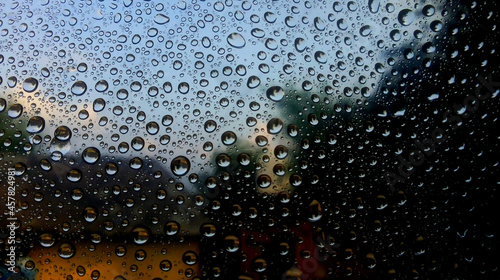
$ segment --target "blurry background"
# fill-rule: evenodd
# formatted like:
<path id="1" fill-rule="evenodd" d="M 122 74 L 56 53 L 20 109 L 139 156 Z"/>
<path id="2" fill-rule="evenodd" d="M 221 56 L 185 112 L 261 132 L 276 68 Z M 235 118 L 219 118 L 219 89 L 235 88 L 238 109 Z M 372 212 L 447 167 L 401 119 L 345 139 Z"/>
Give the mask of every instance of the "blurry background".
<path id="1" fill-rule="evenodd" d="M 56 1 L 1 2 L 0 6 L 0 154 L 2 210 L 7 198 L 7 168 L 16 168 L 17 273 L 13 275 L 2 266 L 0 278 L 65 279 L 364 279 L 495 278 L 498 265 L 493 259 L 499 243 L 494 230 L 499 166 L 498 99 L 499 85 L 497 3 L 476 1 L 261 1 Z M 1 222 L 1 256 L 6 259 L 8 212 L 6 207 Z M 420 149 L 415 141 L 433 143 Z M 477 92 L 489 98 L 478 99 Z"/>

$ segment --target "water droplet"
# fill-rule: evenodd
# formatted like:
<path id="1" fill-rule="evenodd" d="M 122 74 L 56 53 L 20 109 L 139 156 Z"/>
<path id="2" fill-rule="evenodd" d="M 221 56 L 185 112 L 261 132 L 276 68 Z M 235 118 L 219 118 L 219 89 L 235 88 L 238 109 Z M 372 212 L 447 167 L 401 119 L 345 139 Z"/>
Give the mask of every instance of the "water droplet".
<path id="1" fill-rule="evenodd" d="M 282 130 L 283 126 L 283 122 L 278 118 L 272 118 L 267 124 L 267 132 L 270 134 L 277 134 Z"/>
<path id="2" fill-rule="evenodd" d="M 83 277 L 86 273 L 86 271 L 84 267 L 80 265 L 80 266 L 77 267 L 76 270 L 78 276 Z"/>
<path id="3" fill-rule="evenodd" d="M 71 195 L 72 199 L 76 201 L 80 200 L 83 196 L 84 195 L 84 191 L 82 189 L 76 188 L 72 190 Z"/>
<path id="4" fill-rule="evenodd" d="M 160 128 L 157 122 L 152 121 L 152 122 L 147 123 L 146 127 L 146 131 L 151 135 L 155 135 L 159 132 Z"/>
<path id="5" fill-rule="evenodd" d="M 227 37 L 227 41 L 230 46 L 237 48 L 242 48 L 244 47 L 246 43 L 245 39 L 241 34 L 237 33 L 232 33 Z"/>
<path id="6" fill-rule="evenodd" d="M 288 154 L 288 150 L 285 146 L 281 145 L 279 145 L 275 147 L 274 153 L 276 157 L 276 158 L 280 159 L 284 159 L 286 158 Z"/>
<path id="7" fill-rule="evenodd" d="M 26 131 L 30 133 L 37 133 L 42 132 L 45 126 L 45 119 L 39 116 L 33 116 L 35 117 L 31 117 L 28 122 L 27 125 Z"/>
<path id="8" fill-rule="evenodd" d="M 62 243 L 58 249 L 58 254 L 61 258 L 66 259 L 68 259 L 74 256 L 76 252 L 75 246 L 73 244 L 67 243 Z"/>
<path id="9" fill-rule="evenodd" d="M 272 23 L 276 22 L 277 18 L 277 16 L 273 13 L 271 12 L 267 12 L 264 14 L 264 18 L 268 23 Z"/>
<path id="10" fill-rule="evenodd" d="M 215 236 L 216 232 L 216 228 L 215 225 L 207 223 L 205 224 L 203 224 L 200 228 L 200 232 L 203 236 L 207 237 L 211 237 Z"/>
<path id="11" fill-rule="evenodd" d="M 286 172 L 286 169 L 284 165 L 280 164 L 276 164 L 273 168 L 273 173 L 278 176 L 284 176 Z"/>
<path id="12" fill-rule="evenodd" d="M 105 100 L 101 98 L 98 98 L 94 100 L 93 104 L 93 108 L 94 112 L 100 112 L 105 108 L 106 104 Z"/>
<path id="13" fill-rule="evenodd" d="M 315 28 L 319 31 L 324 31 L 326 27 L 326 25 L 325 21 L 324 21 L 319 17 L 315 17 L 314 20 L 314 24 Z"/>
<path id="14" fill-rule="evenodd" d="M 370 25 L 364 25 L 364 26 L 360 28 L 360 32 L 359 32 L 361 36 L 365 37 L 371 34 L 372 33 L 372 29 Z"/>
<path id="15" fill-rule="evenodd" d="M 54 132 L 54 134 L 55 138 L 60 141 L 67 141 L 71 139 L 72 133 L 70 129 L 66 126 L 58 126 Z"/>
<path id="16" fill-rule="evenodd" d="M 266 48 L 268 48 L 270 50 L 276 50 L 278 47 L 278 43 L 275 39 L 271 38 L 267 38 L 269 39 L 266 39 L 265 44 Z"/>
<path id="17" fill-rule="evenodd" d="M 165 271 L 169 271 L 172 267 L 172 263 L 168 260 L 164 260 L 160 262 L 160 268 L 161 270 L 167 272 Z"/>
<path id="18" fill-rule="evenodd" d="M 219 154 L 216 159 L 216 162 L 218 166 L 224 168 L 229 166 L 231 162 L 231 158 L 226 154 L 222 153 L 223 154 Z"/>
<path id="19" fill-rule="evenodd" d="M 265 35 L 265 31 L 259 28 L 255 28 L 251 30 L 251 35 L 257 38 L 263 38 Z"/>
<path id="20" fill-rule="evenodd" d="M 281 101 L 284 97 L 285 95 L 285 91 L 279 86 L 272 86 L 274 87 L 270 87 L 266 92 L 266 96 L 271 100 L 277 102 Z"/>
<path id="21" fill-rule="evenodd" d="M 166 224 L 164 229 L 166 234 L 170 236 L 175 235 L 179 232 L 180 228 L 180 224 L 175 221 L 171 221 Z"/>
<path id="22" fill-rule="evenodd" d="M 150 234 L 148 229 L 144 227 L 140 226 L 136 227 L 132 230 L 132 233 L 134 240 L 135 243 L 140 245 L 144 244 L 148 241 Z"/>
<path id="23" fill-rule="evenodd" d="M 314 222 L 318 221 L 321 219 L 322 215 L 322 211 L 320 203 L 316 200 L 314 200 L 309 204 L 308 208 L 309 218 L 308 216 L 309 221 Z"/>
<path id="24" fill-rule="evenodd" d="M 434 15 L 435 11 L 435 7 L 431 5 L 427 5 L 423 7 L 422 12 L 426 17 L 429 17 Z"/>
<path id="25" fill-rule="evenodd" d="M 250 164 L 251 163 L 251 159 L 250 155 L 246 153 L 241 153 L 243 154 L 239 154 L 237 158 L 239 164 L 243 166 L 246 166 Z"/>
<path id="26" fill-rule="evenodd" d="M 271 177 L 269 175 L 263 174 L 264 175 L 260 175 L 257 179 L 257 185 L 261 188 L 267 188 L 271 185 L 272 181 Z"/>
<path id="27" fill-rule="evenodd" d="M 190 169 L 190 162 L 186 157 L 182 156 L 177 156 L 179 157 L 174 158 L 171 163 L 171 170 L 174 175 L 178 176 L 182 176 L 188 173 Z"/>
<path id="28" fill-rule="evenodd" d="M 108 88 L 108 82 L 105 80 L 100 80 L 96 83 L 95 88 L 97 92 L 103 92 L 107 90 Z"/>
<path id="29" fill-rule="evenodd" d="M 135 252 L 134 256 L 136 260 L 141 261 L 145 260 L 147 256 L 147 254 L 145 250 L 140 249 Z"/>
<path id="30" fill-rule="evenodd" d="M 25 79 L 23 83 L 23 89 L 27 92 L 33 92 L 37 89 L 38 85 L 38 80 L 34 78 L 30 77 L 30 78 Z"/>
<path id="31" fill-rule="evenodd" d="M 127 249 L 124 245 L 118 245 L 115 249 L 115 253 L 118 257 L 122 257 L 126 255 Z"/>
<path id="32" fill-rule="evenodd" d="M 135 137 L 131 140 L 131 145 L 132 147 L 135 151 L 139 151 L 143 149 L 145 144 L 145 140 L 140 137 Z"/>
<path id="33" fill-rule="evenodd" d="M 247 85 L 248 88 L 253 89 L 259 86 L 261 82 L 260 78 L 256 76 L 253 75 L 248 78 Z"/>
<path id="34" fill-rule="evenodd" d="M 98 214 L 97 210 L 93 207 L 91 206 L 89 206 L 85 208 L 83 214 L 85 220 L 90 223 L 95 221 L 97 218 Z"/>
<path id="35" fill-rule="evenodd" d="M 5 99 L 4 98 L 0 98 L 0 112 L 3 112 L 5 110 L 7 103 Z M 0 81 L 1 83 L 1 79 Z"/>
<path id="36" fill-rule="evenodd" d="M 306 40 L 302 38 L 296 38 L 294 42 L 295 47 L 298 52 L 303 52 L 306 48 L 307 47 Z"/>
<path id="37" fill-rule="evenodd" d="M 44 233 L 42 234 L 41 234 L 39 238 L 39 242 L 42 246 L 47 248 L 52 246 L 55 244 L 56 240 L 52 233 Z"/>
<path id="38" fill-rule="evenodd" d="M 259 272 L 264 272 L 266 270 L 267 266 L 267 262 L 262 258 L 257 258 L 252 262 L 252 266 L 254 270 L 254 271 Z"/>
<path id="39" fill-rule="evenodd" d="M 327 62 L 327 56 L 324 52 L 320 51 L 316 51 L 318 52 L 315 52 L 314 57 L 315 59 L 318 63 L 323 64 Z"/>
<path id="40" fill-rule="evenodd" d="M 84 94 L 87 90 L 87 86 L 85 82 L 81 81 L 78 81 L 74 83 L 71 88 L 71 92 L 75 95 L 79 96 Z"/>
<path id="41" fill-rule="evenodd" d="M 24 108 L 23 107 L 21 104 L 15 103 L 17 104 L 12 104 L 8 110 L 8 115 L 9 117 L 14 119 L 20 117 L 23 112 Z"/>
<path id="42" fill-rule="evenodd" d="M 204 128 L 207 133 L 211 133 L 215 131 L 217 128 L 217 123 L 213 120 L 207 120 L 204 125 Z"/>
<path id="43" fill-rule="evenodd" d="M 229 146 L 235 143 L 237 139 L 237 137 L 235 133 L 231 131 L 227 131 L 223 133 L 221 137 L 221 140 L 224 145 Z"/>
<path id="44" fill-rule="evenodd" d="M 198 257 L 196 253 L 192 251 L 188 251 L 184 253 L 182 257 L 183 262 L 187 265 L 193 265 L 197 263 Z"/>
<path id="45" fill-rule="evenodd" d="M 18 81 L 16 77 L 14 76 L 10 76 L 12 77 L 8 77 L 7 80 L 7 84 L 10 88 L 14 88 L 17 84 L 17 80 Z"/>
<path id="46" fill-rule="evenodd" d="M 140 158 L 136 157 L 132 158 L 129 162 L 129 167 L 132 169 L 137 170 L 141 168 L 142 168 L 143 162 Z"/>
<path id="47" fill-rule="evenodd" d="M 369 5 L 370 12 L 375 13 L 377 13 L 379 10 L 380 4 L 380 0 L 369 0 L 368 3 L 368 7 Z"/>
<path id="48" fill-rule="evenodd" d="M 239 238 L 233 235 L 229 235 L 224 238 L 226 249 L 229 252 L 236 252 L 239 250 L 240 246 L 240 242 Z"/>
<path id="49" fill-rule="evenodd" d="M 400 11 L 398 15 L 398 22 L 404 26 L 408 26 L 415 20 L 416 16 L 414 12 L 412 10 L 408 9 L 404 9 Z"/>
<path id="50" fill-rule="evenodd" d="M 68 170 L 66 177 L 70 182 L 79 182 L 82 178 L 83 176 L 81 171 L 77 169 L 73 169 L 69 171 Z"/>
<path id="51" fill-rule="evenodd" d="M 170 20 L 171 19 L 167 16 L 163 14 L 158 14 L 154 16 L 154 22 L 161 25 L 168 23 Z"/>

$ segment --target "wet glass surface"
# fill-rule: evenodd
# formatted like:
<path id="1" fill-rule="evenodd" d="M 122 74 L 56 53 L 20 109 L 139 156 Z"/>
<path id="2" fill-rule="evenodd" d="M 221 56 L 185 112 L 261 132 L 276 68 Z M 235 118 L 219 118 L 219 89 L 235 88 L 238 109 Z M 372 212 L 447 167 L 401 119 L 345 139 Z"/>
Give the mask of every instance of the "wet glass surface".
<path id="1" fill-rule="evenodd" d="M 0 279 L 436 279 L 494 279 L 498 272 L 496 257 L 500 244 L 496 235 L 499 162 L 499 112 L 500 74 L 498 60 L 498 4 L 493 1 L 173 1 L 43 1 L 0 2 L 0 200 L 2 212 L 0 223 Z"/>

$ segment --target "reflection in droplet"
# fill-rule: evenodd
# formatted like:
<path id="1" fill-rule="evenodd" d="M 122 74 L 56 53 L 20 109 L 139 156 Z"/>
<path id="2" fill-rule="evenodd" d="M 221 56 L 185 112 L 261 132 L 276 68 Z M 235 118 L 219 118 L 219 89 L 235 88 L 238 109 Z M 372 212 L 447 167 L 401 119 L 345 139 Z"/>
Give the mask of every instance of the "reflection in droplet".
<path id="1" fill-rule="evenodd" d="M 239 250 L 240 246 L 240 242 L 239 238 L 233 235 L 229 235 L 224 238 L 226 249 L 229 252 L 235 252 Z"/>
<path id="2" fill-rule="evenodd" d="M 30 77 L 26 79 L 25 79 L 23 83 L 23 89 L 27 92 L 32 92 L 36 90 L 38 86 L 38 80 L 34 78 Z"/>
<path id="3" fill-rule="evenodd" d="M 30 133 L 37 133 L 42 132 L 45 126 L 45 119 L 39 116 L 33 116 L 35 117 L 31 117 L 28 122 L 27 125 L 26 131 Z"/>
<path id="4" fill-rule="evenodd" d="M 277 86 L 272 86 L 274 87 L 270 87 L 266 92 L 266 96 L 271 100 L 277 102 L 281 101 L 285 95 L 285 93 L 283 89 L 281 87 Z"/>
<path id="5" fill-rule="evenodd" d="M 265 174 L 261 175 L 257 178 L 257 185 L 261 188 L 266 188 L 270 186 L 272 182 L 272 180 L 270 176 Z"/>
<path id="6" fill-rule="evenodd" d="M 150 236 L 149 231 L 147 228 L 140 226 L 136 227 L 132 230 L 132 232 L 133 238 L 135 243 L 140 245 L 144 244 L 148 241 L 149 237 Z"/>
<path id="7" fill-rule="evenodd" d="M 85 220 L 90 223 L 95 221 L 97 218 L 98 214 L 97 210 L 93 207 L 91 206 L 89 206 L 84 209 L 83 214 Z"/>
<path id="8" fill-rule="evenodd" d="M 52 246 L 55 244 L 56 240 L 52 233 L 42 233 L 39 238 L 39 242 L 43 247 L 47 247 L 47 248 Z"/>
<path id="9" fill-rule="evenodd" d="M 217 128 L 217 123 L 213 120 L 207 120 L 204 125 L 204 128 L 207 133 L 211 133 L 215 131 Z"/>
<path id="10" fill-rule="evenodd" d="M 161 270 L 167 272 L 165 271 L 169 271 L 172 267 L 172 263 L 168 260 L 164 260 L 160 262 L 160 268 Z"/>
<path id="11" fill-rule="evenodd" d="M 215 225 L 208 223 L 204 224 L 200 227 L 200 232 L 203 236 L 207 237 L 211 237 L 215 236 L 216 232 L 216 228 Z"/>
<path id="12" fill-rule="evenodd" d="M 414 12 L 412 10 L 408 9 L 404 9 L 400 11 L 398 15 L 398 22 L 404 26 L 408 26 L 415 20 L 416 16 Z"/>
<path id="13" fill-rule="evenodd" d="M 74 256 L 76 252 L 76 250 L 73 244 L 67 243 L 62 243 L 58 249 L 58 254 L 61 258 L 66 259 L 68 259 Z"/>
<path id="14" fill-rule="evenodd" d="M 87 90 L 87 86 L 85 82 L 81 81 L 78 81 L 74 83 L 71 88 L 71 92 L 75 95 L 79 96 L 84 94 Z"/>
<path id="15" fill-rule="evenodd" d="M 190 169 L 190 162 L 186 157 L 182 156 L 177 156 L 179 157 L 174 158 L 171 163 L 171 170 L 174 175 L 178 176 L 182 176 L 188 173 Z"/>
<path id="16" fill-rule="evenodd" d="M 72 134 L 70 129 L 66 126 L 61 126 L 57 127 L 54 133 L 55 138 L 60 141 L 68 141 L 71 137 Z"/>
<path id="17" fill-rule="evenodd" d="M 281 119 L 277 118 L 272 118 L 267 124 L 267 132 L 270 134 L 277 134 L 281 131 L 283 127 L 283 123 Z"/>
<path id="18" fill-rule="evenodd" d="M 193 265 L 197 263 L 198 257 L 196 253 L 192 251 L 188 251 L 184 253 L 182 257 L 183 262 L 187 265 Z"/>
<path id="19" fill-rule="evenodd" d="M 235 133 L 231 131 L 227 131 L 223 133 L 221 137 L 222 143 L 227 146 L 231 145 L 235 143 L 237 139 L 237 137 Z"/>
<path id="20" fill-rule="evenodd" d="M 232 33 L 227 37 L 227 41 L 230 46 L 237 48 L 243 48 L 245 45 L 246 44 L 245 39 L 241 34 L 237 33 Z"/>
<path id="21" fill-rule="evenodd" d="M 12 105 L 11 106 L 8 110 L 8 115 L 9 117 L 14 119 L 20 117 L 23 112 L 24 107 L 20 104 L 17 103 Z"/>
<path id="22" fill-rule="evenodd" d="M 180 224 L 175 221 L 171 221 L 166 224 L 164 229 L 166 234 L 171 236 L 176 234 L 178 233 L 180 229 Z"/>

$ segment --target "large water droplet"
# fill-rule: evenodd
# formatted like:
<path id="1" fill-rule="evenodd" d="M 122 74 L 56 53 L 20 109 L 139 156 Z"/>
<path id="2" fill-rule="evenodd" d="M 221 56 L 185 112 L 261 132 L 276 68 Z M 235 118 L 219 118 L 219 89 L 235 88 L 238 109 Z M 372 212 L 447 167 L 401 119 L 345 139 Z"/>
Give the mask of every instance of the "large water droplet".
<path id="1" fill-rule="evenodd" d="M 100 112 L 105 108 L 106 104 L 105 100 L 101 98 L 98 98 L 94 100 L 93 105 L 93 110 L 96 112 Z"/>
<path id="2" fill-rule="evenodd" d="M 67 243 L 62 243 L 58 249 L 58 254 L 61 258 L 66 259 L 68 259 L 74 256 L 76 252 L 75 246 L 73 244 Z"/>
<path id="3" fill-rule="evenodd" d="M 85 220 L 90 223 L 95 221 L 97 218 L 98 214 L 97 210 L 93 207 L 91 206 L 89 206 L 85 208 L 83 214 Z"/>
<path id="4" fill-rule="evenodd" d="M 27 132 L 32 133 L 37 133 L 41 132 L 44 129 L 45 125 L 45 119 L 39 116 L 35 116 L 30 118 L 27 124 Z"/>
<path id="5" fill-rule="evenodd" d="M 148 241 L 150 234 L 148 229 L 144 227 L 140 226 L 138 226 L 132 230 L 132 234 L 134 239 L 134 242 L 139 245 L 144 244 Z"/>
<path id="6" fill-rule="evenodd" d="M 54 133 L 55 138 L 60 141 L 68 141 L 71 137 L 72 133 L 70 129 L 66 126 L 61 126 L 57 127 Z"/>
<path id="7" fill-rule="evenodd" d="M 39 242 L 42 246 L 47 248 L 52 246 L 55 244 L 56 240 L 52 233 L 44 233 L 42 234 L 41 234 L 39 238 Z"/>
<path id="8" fill-rule="evenodd" d="M 164 229 L 166 234 L 171 236 L 177 234 L 179 232 L 180 228 L 180 226 L 178 222 L 174 221 L 171 221 L 166 224 Z"/>
<path id="9" fill-rule="evenodd" d="M 277 102 L 281 101 L 285 95 L 285 91 L 279 86 L 272 86 L 274 87 L 270 87 L 266 92 L 266 96 L 271 100 Z"/>
<path id="10" fill-rule="evenodd" d="M 154 16 L 154 22 L 161 25 L 168 23 L 170 20 L 171 19 L 167 16 L 163 14 L 158 14 Z"/>
<path id="11" fill-rule="evenodd" d="M 240 246 L 240 242 L 239 238 L 233 235 L 229 235 L 224 238 L 226 249 L 229 252 L 235 252 L 239 250 Z"/>
<path id="12" fill-rule="evenodd" d="M 400 11 L 398 15 L 398 22 L 404 26 L 408 26 L 409 25 L 415 20 L 416 16 L 414 12 L 412 10 L 408 9 L 404 9 Z"/>
<path id="13" fill-rule="evenodd" d="M 198 257 L 196 253 L 192 251 L 189 251 L 185 252 L 182 258 L 183 262 L 187 265 L 193 265 L 197 263 Z"/>
<path id="14" fill-rule="evenodd" d="M 174 175 L 178 176 L 182 176 L 188 173 L 190 169 L 190 162 L 186 157 L 182 156 L 177 156 L 179 157 L 174 158 L 171 163 L 171 170 Z"/>
<path id="15" fill-rule="evenodd" d="M 235 143 L 237 139 L 237 137 L 235 133 L 231 131 L 227 131 L 223 133 L 221 137 L 222 143 L 227 146 L 231 145 Z"/>
<path id="16" fill-rule="evenodd" d="M 16 103 L 17 104 L 12 104 L 10 108 L 8 110 L 8 115 L 9 117 L 14 119 L 20 117 L 23 112 L 24 107 L 20 104 Z"/>
<path id="17" fill-rule="evenodd" d="M 74 83 L 71 88 L 71 92 L 75 95 L 79 96 L 84 94 L 86 92 L 87 88 L 87 86 L 85 82 L 81 81 L 78 81 Z"/>
<path id="18" fill-rule="evenodd" d="M 269 175 L 263 174 L 264 175 L 260 175 L 257 179 L 257 185 L 261 188 L 267 188 L 271 185 L 272 181 L 271 177 Z"/>
<path id="19" fill-rule="evenodd" d="M 36 90 L 38 86 L 38 80 L 34 78 L 30 77 L 26 79 L 25 79 L 23 83 L 23 89 L 27 92 L 32 92 Z"/>
<path id="20" fill-rule="evenodd" d="M 227 41 L 230 46 L 237 48 L 242 48 L 244 47 L 246 43 L 245 39 L 241 34 L 237 33 L 232 33 L 227 37 Z"/>
<path id="21" fill-rule="evenodd" d="M 277 134 L 282 130 L 283 126 L 283 122 L 278 118 L 272 118 L 267 124 L 267 132 L 270 134 Z"/>

